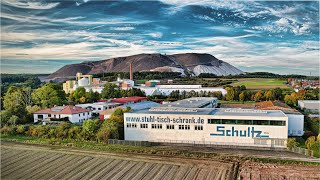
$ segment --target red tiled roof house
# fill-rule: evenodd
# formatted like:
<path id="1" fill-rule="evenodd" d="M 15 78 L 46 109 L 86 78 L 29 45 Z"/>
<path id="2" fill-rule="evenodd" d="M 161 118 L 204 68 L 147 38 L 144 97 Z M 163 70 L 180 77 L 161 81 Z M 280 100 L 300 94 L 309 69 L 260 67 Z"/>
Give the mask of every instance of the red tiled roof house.
<path id="1" fill-rule="evenodd" d="M 46 121 L 50 121 L 50 119 L 67 119 L 72 123 L 81 123 L 85 120 L 90 119 L 92 115 L 91 111 L 80 107 L 72 106 L 56 106 L 56 107 L 45 109 L 38 111 L 34 113 L 34 123 L 39 122 Z"/>

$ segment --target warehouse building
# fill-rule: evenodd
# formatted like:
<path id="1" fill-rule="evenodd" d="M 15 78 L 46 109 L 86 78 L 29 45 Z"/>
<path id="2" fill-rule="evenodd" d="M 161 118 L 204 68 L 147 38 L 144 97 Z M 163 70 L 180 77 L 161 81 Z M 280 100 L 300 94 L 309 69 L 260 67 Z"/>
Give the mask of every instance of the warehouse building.
<path id="1" fill-rule="evenodd" d="M 305 111 L 306 112 L 315 113 L 319 113 L 320 111 L 320 101 L 318 100 L 299 100 L 298 102 L 298 106 L 300 109 Z"/>
<path id="2" fill-rule="evenodd" d="M 189 107 L 185 108 L 180 101 L 180 107 L 168 106 L 164 106 L 140 110 L 136 110 L 124 114 L 125 136 L 125 140 L 176 143 L 209 144 L 243 146 L 275 147 L 285 148 L 288 135 L 288 117 L 281 110 L 267 110 L 216 108 Z M 196 107 L 200 104 L 205 104 L 211 99 L 205 98 L 198 101 Z M 188 99 L 183 101 L 185 103 Z"/>

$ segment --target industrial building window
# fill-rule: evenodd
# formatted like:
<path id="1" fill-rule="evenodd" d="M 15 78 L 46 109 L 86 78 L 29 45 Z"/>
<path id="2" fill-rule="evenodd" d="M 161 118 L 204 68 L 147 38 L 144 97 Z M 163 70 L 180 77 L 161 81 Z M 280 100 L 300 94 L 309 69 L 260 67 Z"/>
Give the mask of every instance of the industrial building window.
<path id="1" fill-rule="evenodd" d="M 253 121 L 251 120 L 237 120 L 237 124 L 242 125 L 252 125 L 253 123 Z"/>
<path id="2" fill-rule="evenodd" d="M 167 129 L 174 129 L 174 125 L 166 125 Z"/>
<path id="3" fill-rule="evenodd" d="M 83 113 L 83 116 L 85 116 L 85 113 Z"/>
<path id="4" fill-rule="evenodd" d="M 236 120 L 227 119 L 223 119 L 225 120 L 222 120 L 222 124 L 236 124 Z"/>
<path id="5" fill-rule="evenodd" d="M 222 124 L 222 120 L 220 119 L 208 119 L 208 124 Z"/>
<path id="6" fill-rule="evenodd" d="M 98 110 L 101 110 L 101 108 L 98 108 Z"/>
<path id="7" fill-rule="evenodd" d="M 137 124 L 133 123 L 127 123 L 127 128 L 137 128 Z"/>
<path id="8" fill-rule="evenodd" d="M 179 130 L 190 130 L 190 125 L 179 125 Z"/>
<path id="9" fill-rule="evenodd" d="M 140 128 L 148 128 L 148 124 L 140 124 Z"/>
<path id="10" fill-rule="evenodd" d="M 79 116 L 80 118 L 80 113 Z"/>
<path id="11" fill-rule="evenodd" d="M 270 125 L 277 126 L 285 126 L 286 125 L 285 121 L 274 121 L 270 120 Z"/>
<path id="12" fill-rule="evenodd" d="M 253 120 L 253 125 L 269 125 L 269 121 L 267 120 Z"/>
<path id="13" fill-rule="evenodd" d="M 162 124 L 152 124 L 151 128 L 154 129 L 162 129 Z"/>
<path id="14" fill-rule="evenodd" d="M 201 125 L 195 125 L 195 130 L 203 130 L 203 126 Z"/>

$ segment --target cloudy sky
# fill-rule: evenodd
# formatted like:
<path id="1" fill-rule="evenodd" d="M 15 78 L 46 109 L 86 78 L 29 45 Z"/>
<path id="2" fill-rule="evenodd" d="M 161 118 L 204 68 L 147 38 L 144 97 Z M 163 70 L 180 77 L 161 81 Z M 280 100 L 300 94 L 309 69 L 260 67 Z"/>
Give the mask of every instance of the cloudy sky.
<path id="1" fill-rule="evenodd" d="M 106 1 L 72 0 L 49 1 L 1 0 L 1 73 L 50 73 L 67 64 L 106 59 L 112 57 L 124 56 L 142 53 L 162 53 L 171 54 L 191 52 L 198 53 L 208 53 L 237 67 L 244 71 L 252 72 L 257 71 L 265 71 L 283 74 L 319 74 L 319 1 L 282 2 L 274 1 L 265 2 L 261 1 L 225 1 L 193 0 L 129 1 Z"/>

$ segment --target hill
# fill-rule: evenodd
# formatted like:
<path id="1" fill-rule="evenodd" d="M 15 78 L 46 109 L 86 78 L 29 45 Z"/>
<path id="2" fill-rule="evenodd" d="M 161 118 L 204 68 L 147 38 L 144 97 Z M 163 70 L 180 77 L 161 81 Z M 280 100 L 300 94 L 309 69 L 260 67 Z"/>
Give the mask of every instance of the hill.
<path id="1" fill-rule="evenodd" d="M 106 72 L 129 72 L 129 66 L 132 62 L 134 72 L 139 71 L 159 71 L 180 72 L 183 74 L 187 72 L 196 75 L 203 73 L 208 73 L 215 74 L 219 76 L 230 75 L 235 75 L 243 73 L 242 71 L 227 63 L 221 60 L 220 60 L 209 54 L 186 53 L 184 54 L 162 55 L 163 54 L 141 54 L 124 57 L 120 57 L 103 60 L 99 61 L 85 62 L 77 64 L 73 64 L 67 65 L 61 68 L 57 71 L 51 74 L 48 78 L 52 79 L 74 77 L 78 71 L 84 74 L 96 74 Z"/>

